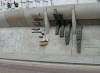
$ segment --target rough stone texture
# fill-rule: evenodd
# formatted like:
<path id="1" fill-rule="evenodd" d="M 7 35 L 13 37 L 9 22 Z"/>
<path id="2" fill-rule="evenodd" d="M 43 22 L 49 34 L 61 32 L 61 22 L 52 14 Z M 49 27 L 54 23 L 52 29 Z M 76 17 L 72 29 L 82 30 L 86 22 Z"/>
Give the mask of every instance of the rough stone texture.
<path id="1" fill-rule="evenodd" d="M 53 9 L 57 8 L 58 12 L 64 14 L 64 18 L 67 19 L 71 19 L 72 17 L 72 24 L 73 22 L 72 29 L 70 38 L 70 42 L 68 46 L 66 46 L 65 42 L 65 38 L 60 38 L 60 36 L 59 35 L 55 35 L 55 27 L 51 27 L 49 30 L 49 33 L 47 34 L 49 41 L 47 46 L 40 46 L 40 42 L 39 33 L 32 33 L 32 27 L 28 27 L 30 26 L 35 26 L 32 24 L 33 20 L 33 15 L 37 15 L 40 14 L 40 17 L 43 17 L 44 13 L 43 8 L 28 8 L 24 9 L 12 10 L 5 12 L 0 12 L 0 27 L 4 27 L 5 28 L 0 28 L 0 58 L 13 59 L 25 60 L 40 61 L 58 62 L 73 63 L 81 63 L 96 64 L 100 64 L 100 37 L 99 39 L 100 33 L 100 11 L 100 4 L 98 3 L 94 4 L 89 4 L 69 5 L 61 6 L 47 7 L 48 18 L 51 20 L 53 20 Z M 84 25 L 82 33 L 82 50 L 81 54 L 79 54 L 77 53 L 76 42 L 76 32 L 75 34 L 76 26 L 77 24 L 81 24 Z M 41 25 L 44 25 L 43 21 L 42 20 Z M 39 27 L 43 30 L 45 28 L 41 27 Z M 17 26 L 24 26 L 22 27 L 15 27 Z M 79 20 L 76 22 L 76 19 Z M 73 8 L 74 6 L 74 10 L 72 10 Z M 75 16 L 76 18 L 75 20 Z M 27 27 L 25 27 L 26 25 Z M 14 27 L 11 27 L 12 26 Z"/>
<path id="2" fill-rule="evenodd" d="M 83 31 L 82 49 L 82 53 L 81 54 L 77 54 L 76 49 L 73 50 L 72 47 L 75 47 L 75 45 L 72 46 L 72 38 L 69 45 L 70 46 L 66 46 L 64 38 L 60 38 L 59 35 L 55 35 L 55 27 L 51 27 L 48 36 L 49 40 L 49 44 L 47 46 L 43 47 L 39 46 L 39 41 L 41 40 L 38 36 L 41 34 L 37 33 L 32 33 L 32 27 L 21 27 L 5 28 L 0 28 L 0 58 L 16 59 L 25 60 L 42 61 L 59 62 L 77 63 L 83 63 L 96 64 L 100 64 L 100 45 L 100 41 L 99 34 L 100 34 L 99 30 L 100 30 L 98 26 L 84 26 Z M 43 29 L 42 26 L 41 29 Z"/>
<path id="3" fill-rule="evenodd" d="M 90 25 L 86 25 L 88 26 L 84 26 L 83 29 L 84 29 L 83 32 L 83 36 L 82 49 L 84 55 L 92 56 L 96 55 L 94 56 L 100 56 L 100 50 L 99 52 L 100 48 L 100 29 L 99 25 L 95 25 L 97 26 L 93 25 L 92 26 Z"/>

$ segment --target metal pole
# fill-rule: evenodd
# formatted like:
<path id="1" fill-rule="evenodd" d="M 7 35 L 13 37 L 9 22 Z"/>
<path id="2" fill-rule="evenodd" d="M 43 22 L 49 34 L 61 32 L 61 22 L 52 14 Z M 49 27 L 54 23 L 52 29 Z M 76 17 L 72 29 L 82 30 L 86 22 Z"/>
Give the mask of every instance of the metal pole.
<path id="1" fill-rule="evenodd" d="M 26 4 L 28 5 L 26 5 L 28 9 L 29 7 L 29 0 L 26 0 Z"/>
<path id="2" fill-rule="evenodd" d="M 51 7 L 53 5 L 53 1 L 52 3 L 53 0 L 50 0 L 51 2 Z"/>
<path id="3" fill-rule="evenodd" d="M 21 1 L 21 8 L 22 6 L 22 0 Z"/>
<path id="4" fill-rule="evenodd" d="M 79 2 L 79 0 L 77 0 L 77 5 Z"/>
<path id="5" fill-rule="evenodd" d="M 2 9 L 2 0 L 1 1 L 1 11 Z"/>
<path id="6" fill-rule="evenodd" d="M 1 1 L 1 8 L 2 6 L 2 0 Z"/>
<path id="7" fill-rule="evenodd" d="M 35 1 L 35 4 L 37 8 L 37 5 L 36 0 Z"/>

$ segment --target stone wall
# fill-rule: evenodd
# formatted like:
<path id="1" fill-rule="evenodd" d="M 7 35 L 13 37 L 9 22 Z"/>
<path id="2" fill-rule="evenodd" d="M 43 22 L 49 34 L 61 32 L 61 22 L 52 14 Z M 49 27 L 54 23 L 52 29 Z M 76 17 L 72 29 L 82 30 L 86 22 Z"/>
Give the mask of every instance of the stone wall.
<path id="1" fill-rule="evenodd" d="M 39 35 L 41 34 L 37 33 L 32 33 L 32 27 L 18 27 L 0 28 L 0 58 L 13 59 L 24 60 L 41 61 L 57 62 L 74 63 L 81 63 L 96 64 L 100 64 L 100 37 L 99 39 L 100 34 L 99 30 L 99 25 L 89 26 L 90 25 L 86 26 L 83 27 L 83 31 L 82 46 L 82 51 L 79 55 L 77 52 L 77 48 L 71 43 L 76 40 L 73 40 L 71 37 L 70 43 L 67 47 L 65 43 L 65 38 L 60 38 L 59 35 L 55 35 L 55 27 L 51 27 L 48 36 L 47 34 L 49 41 L 47 46 L 40 46 L 40 42 L 41 38 L 40 40 Z M 43 29 L 43 27 L 39 27 L 42 29 Z M 72 38 L 72 35 L 71 36 Z"/>

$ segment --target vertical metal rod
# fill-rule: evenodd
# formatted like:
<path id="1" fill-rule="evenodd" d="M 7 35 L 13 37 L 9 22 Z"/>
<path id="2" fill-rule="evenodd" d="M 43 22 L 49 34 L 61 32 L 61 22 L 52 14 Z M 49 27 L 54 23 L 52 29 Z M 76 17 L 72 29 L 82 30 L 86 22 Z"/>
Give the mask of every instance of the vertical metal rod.
<path id="1" fill-rule="evenodd" d="M 1 10 L 2 8 L 2 0 L 1 1 Z"/>
<path id="2" fill-rule="evenodd" d="M 77 5 L 79 2 L 79 0 L 77 0 Z"/>
<path id="3" fill-rule="evenodd" d="M 36 6 L 37 8 L 36 0 L 34 0 Z"/>
<path id="4" fill-rule="evenodd" d="M 51 7 L 53 4 L 53 0 L 49 0 L 51 1 Z"/>
<path id="5" fill-rule="evenodd" d="M 21 8 L 22 6 L 22 0 L 21 1 Z"/>

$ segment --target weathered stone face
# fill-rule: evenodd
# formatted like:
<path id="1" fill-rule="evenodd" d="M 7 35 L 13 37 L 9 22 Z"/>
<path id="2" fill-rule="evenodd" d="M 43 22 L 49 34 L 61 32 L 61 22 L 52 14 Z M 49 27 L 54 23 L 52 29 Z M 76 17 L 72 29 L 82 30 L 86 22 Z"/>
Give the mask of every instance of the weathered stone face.
<path id="1" fill-rule="evenodd" d="M 55 35 L 55 27 L 50 28 L 49 34 L 47 35 L 48 37 L 48 45 L 46 46 L 40 46 L 40 40 L 41 40 L 38 36 L 41 34 L 37 33 L 32 33 L 32 27 L 21 27 L 5 28 L 0 28 L 0 58 L 16 59 L 25 60 L 46 61 L 61 62 L 78 63 L 85 63 L 96 64 L 100 64 L 100 46 L 100 41 L 99 34 L 100 34 L 99 30 L 100 30 L 98 25 L 90 26 L 92 25 L 88 26 L 87 25 L 83 27 L 82 40 L 82 46 L 81 50 L 82 50 L 80 54 L 77 53 L 77 48 L 71 43 L 76 40 L 74 40 L 72 39 L 72 35 L 70 37 L 70 41 L 69 45 L 66 46 L 65 41 L 65 39 Z M 39 29 L 43 29 L 42 27 Z M 72 34 L 72 32 L 70 33 Z"/>

